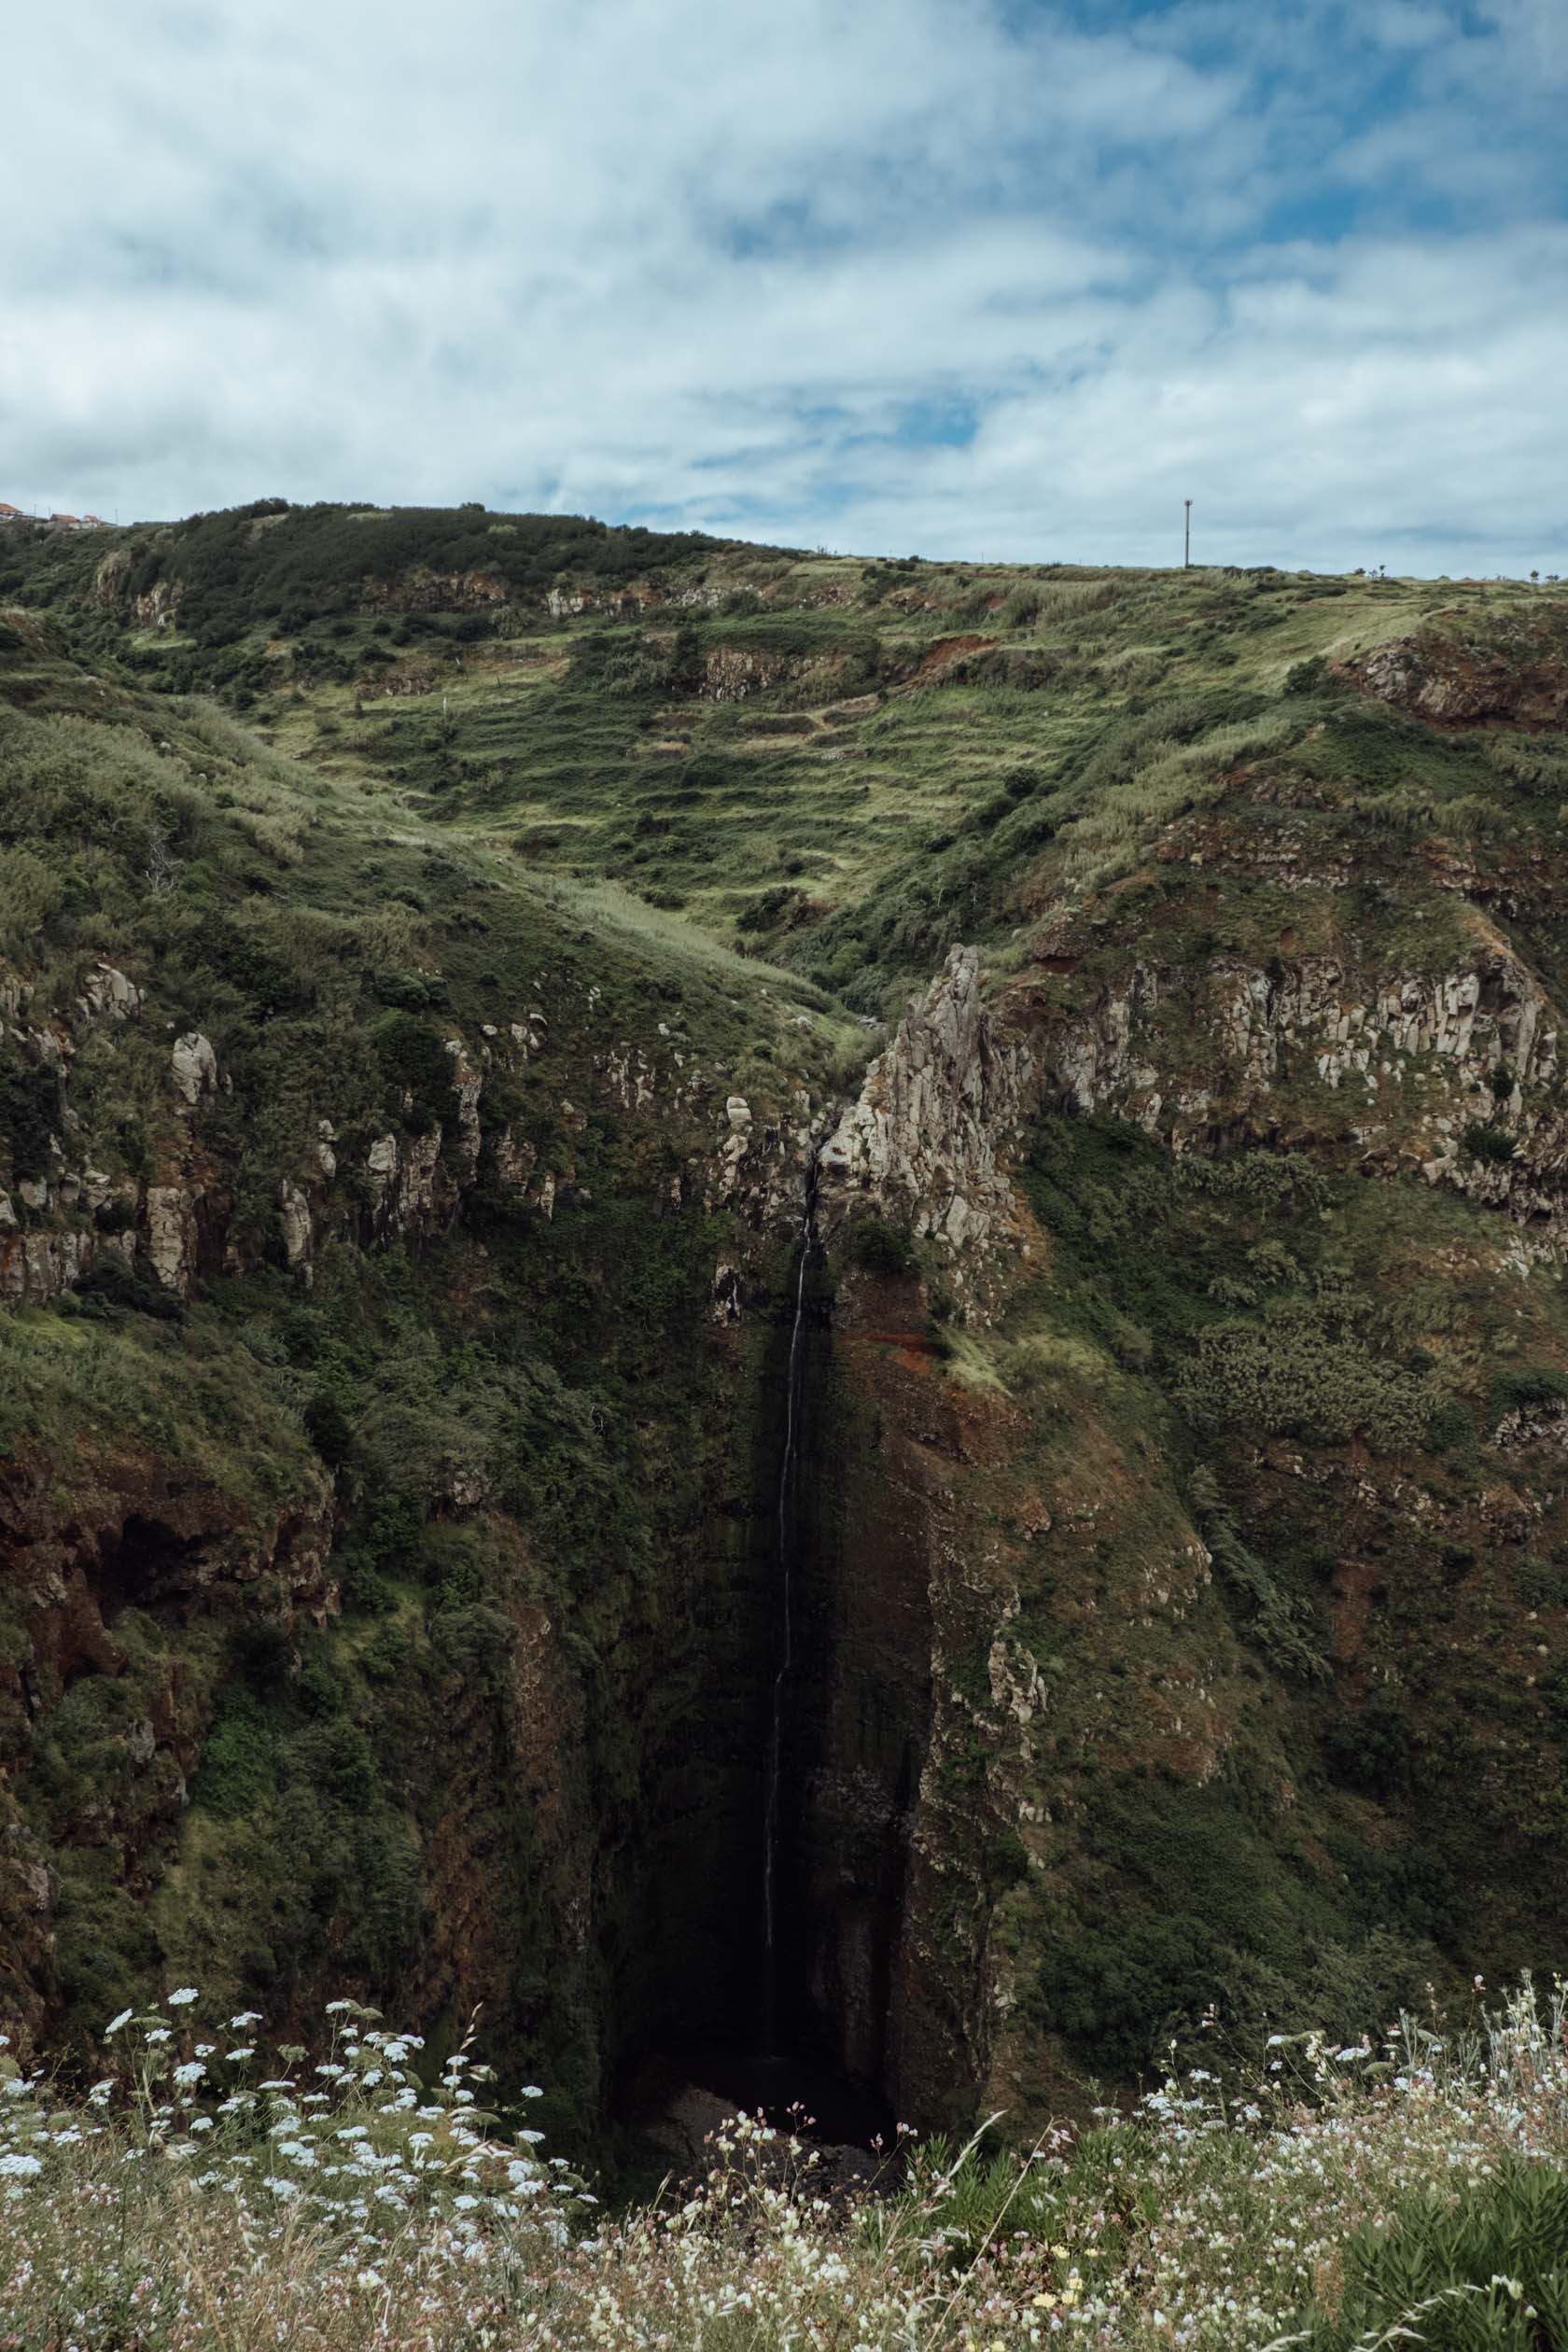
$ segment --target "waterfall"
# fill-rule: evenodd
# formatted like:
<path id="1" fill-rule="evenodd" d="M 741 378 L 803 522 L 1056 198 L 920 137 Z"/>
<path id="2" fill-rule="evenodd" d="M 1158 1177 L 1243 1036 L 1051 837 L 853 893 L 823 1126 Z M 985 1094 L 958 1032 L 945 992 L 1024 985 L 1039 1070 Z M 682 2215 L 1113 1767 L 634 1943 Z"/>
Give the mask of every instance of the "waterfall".
<path id="1" fill-rule="evenodd" d="M 787 1373 L 785 1436 L 779 1476 L 776 1520 L 779 1594 L 779 1634 L 777 1668 L 773 1678 L 765 1771 L 763 1877 L 763 1925 L 762 2044 L 764 2056 L 777 2055 L 778 1969 L 777 1928 L 777 1869 L 779 1841 L 784 1725 L 794 1651 L 795 1483 L 805 1379 L 805 1281 L 815 1244 L 816 1161 L 812 1161 L 797 1252 L 792 1319 Z"/>

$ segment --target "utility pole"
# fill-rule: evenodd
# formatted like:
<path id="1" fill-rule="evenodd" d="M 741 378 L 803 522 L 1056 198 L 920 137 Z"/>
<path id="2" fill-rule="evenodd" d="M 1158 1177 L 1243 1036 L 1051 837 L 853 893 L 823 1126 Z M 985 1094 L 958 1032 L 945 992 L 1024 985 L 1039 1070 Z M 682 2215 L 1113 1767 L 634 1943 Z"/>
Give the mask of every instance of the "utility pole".
<path id="1" fill-rule="evenodd" d="M 1184 499 L 1184 541 L 1183 568 L 1190 567 L 1190 519 L 1193 500 L 1189 497 Z"/>

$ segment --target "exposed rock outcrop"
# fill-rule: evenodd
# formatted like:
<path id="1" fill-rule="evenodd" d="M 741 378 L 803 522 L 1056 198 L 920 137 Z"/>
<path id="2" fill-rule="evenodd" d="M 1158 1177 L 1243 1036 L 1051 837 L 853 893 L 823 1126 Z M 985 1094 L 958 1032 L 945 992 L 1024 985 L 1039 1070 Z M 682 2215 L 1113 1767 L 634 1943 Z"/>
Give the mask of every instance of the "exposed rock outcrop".
<path id="1" fill-rule="evenodd" d="M 1430 633 L 1380 646 L 1345 665 L 1345 675 L 1372 696 L 1442 726 L 1504 724 L 1514 727 L 1558 728 L 1568 726 L 1568 663 L 1560 648 L 1544 643 L 1504 649 Z"/>
<path id="2" fill-rule="evenodd" d="M 193 1109 L 203 1097 L 217 1092 L 218 1080 L 217 1057 L 210 1041 L 199 1031 L 192 1030 L 178 1037 L 172 1049 L 171 1059 L 174 1085 L 187 1105 Z"/>
<path id="3" fill-rule="evenodd" d="M 870 1066 L 859 1099 L 845 1113 L 819 1155 L 821 1230 L 830 1239 L 859 1199 L 908 1225 L 918 1237 L 932 1239 L 960 1263 L 980 1260 L 1011 1229 L 1017 1205 L 1004 1165 L 1008 1141 L 1039 1100 L 1040 1076 L 1027 1038 L 999 1027 L 985 1005 L 977 949 L 956 945 L 924 998 L 908 1009 L 892 1040 Z"/>
<path id="4" fill-rule="evenodd" d="M 198 1239 L 194 1200 L 189 1190 L 181 1184 L 148 1186 L 146 1202 L 147 1249 L 152 1270 L 160 1283 L 182 1295 L 188 1295 L 193 1286 L 197 1265 Z"/>
<path id="5" fill-rule="evenodd" d="M 1251 1131 L 1288 1140 L 1294 1126 L 1330 1138 L 1358 1166 L 1407 1167 L 1539 1225 L 1555 1246 L 1568 1239 L 1568 1126 L 1557 1103 L 1561 1016 L 1540 983 L 1515 953 L 1494 939 L 1478 939 L 1472 960 L 1446 972 L 1366 974 L 1329 957 L 1281 959 L 1266 969 L 1218 959 L 1203 967 L 1136 959 L 1085 1013 L 1062 1014 L 1026 978 L 1012 990 L 1006 1014 L 1034 1034 L 1045 1097 L 1085 1114 L 1111 1112 L 1133 1121 L 1177 1151 L 1211 1149 L 1225 1137 Z M 1477 1128 L 1491 1146 L 1479 1155 L 1469 1140 Z"/>

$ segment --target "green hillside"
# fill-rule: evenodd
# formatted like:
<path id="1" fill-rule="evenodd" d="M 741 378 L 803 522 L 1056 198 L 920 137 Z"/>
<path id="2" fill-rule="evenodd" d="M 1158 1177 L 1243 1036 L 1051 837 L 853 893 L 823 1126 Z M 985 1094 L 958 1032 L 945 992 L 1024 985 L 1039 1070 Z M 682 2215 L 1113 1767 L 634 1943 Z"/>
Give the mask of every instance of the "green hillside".
<path id="1" fill-rule="evenodd" d="M 447 2038 L 480 2000 L 490 2048 L 548 2086 L 563 2128 L 595 2130 L 638 2076 L 751 2031 L 785 1433 L 801 1451 L 786 1813 L 789 2000 L 803 2049 L 922 2123 L 1082 2107 L 1217 2005 L 1243 2043 L 1311 2023 L 1350 2038 L 1422 1986 L 1558 1962 L 1568 1939 L 1558 1856 L 1568 1799 L 1568 1327 L 1559 1043 L 1568 951 L 1568 596 L 1517 584 L 837 559 L 548 518 L 261 506 L 80 539 L 18 527 L 0 539 L 0 1546 L 7 1566 L 1 1744 L 15 1872 L 0 1917 L 0 1999 L 23 2042 L 82 2041 L 172 1973 L 289 2029 L 347 1988 Z M 797 1296 L 807 1323 L 801 1425 L 787 1406 Z M 805 1288 L 795 1264 L 814 1155 L 820 1163 Z"/>

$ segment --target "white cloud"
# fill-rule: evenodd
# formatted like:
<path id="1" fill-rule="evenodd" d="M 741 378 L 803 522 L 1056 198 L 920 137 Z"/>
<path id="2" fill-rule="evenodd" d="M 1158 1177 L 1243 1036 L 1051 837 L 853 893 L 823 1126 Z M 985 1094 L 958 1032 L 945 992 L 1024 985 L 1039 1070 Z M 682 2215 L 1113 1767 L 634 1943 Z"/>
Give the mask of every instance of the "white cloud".
<path id="1" fill-rule="evenodd" d="M 11 30 L 12 108 L 0 166 L 0 497 L 133 513 L 174 512 L 264 495 L 502 502 L 643 515 L 867 550 L 1142 558 L 1169 553 L 1186 494 L 1206 552 L 1223 559 L 1568 568 L 1568 507 L 1556 470 L 1556 407 L 1568 357 L 1568 245 L 1550 95 L 1558 14 L 1535 0 L 1496 0 L 1481 31 L 1454 6 L 1269 7 L 1197 0 L 1127 23 L 987 0 L 450 0 L 444 11 L 283 0 L 134 10 L 96 1 Z M 972 419 L 968 443 L 929 438 L 934 415 Z"/>

